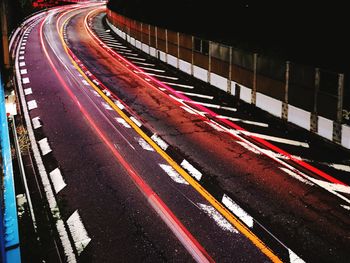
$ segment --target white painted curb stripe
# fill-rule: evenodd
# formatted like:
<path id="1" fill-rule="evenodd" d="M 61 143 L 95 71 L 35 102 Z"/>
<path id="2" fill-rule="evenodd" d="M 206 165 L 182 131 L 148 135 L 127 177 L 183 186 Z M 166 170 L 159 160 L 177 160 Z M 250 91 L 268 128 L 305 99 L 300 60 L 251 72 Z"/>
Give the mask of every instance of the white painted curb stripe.
<path id="1" fill-rule="evenodd" d="M 253 220 L 253 218 L 249 215 L 236 203 L 229 197 L 225 194 L 224 195 L 222 199 L 222 203 L 235 215 L 249 227 L 252 228 L 254 223 Z"/>
<path id="2" fill-rule="evenodd" d="M 59 169 L 57 168 L 53 170 L 53 171 L 49 173 L 51 181 L 52 181 L 56 194 L 60 192 L 66 185 L 66 184 L 63 179 L 62 175 Z"/>
<path id="3" fill-rule="evenodd" d="M 126 107 L 120 102 L 121 101 L 116 100 L 114 102 L 117 107 L 122 110 Z"/>
<path id="4" fill-rule="evenodd" d="M 61 218 L 60 213 L 49 179 L 44 165 L 37 144 L 32 127 L 29 115 L 28 110 L 25 103 L 25 97 L 21 83 L 19 83 L 19 92 L 20 96 L 23 106 L 23 110 L 28 132 L 29 139 L 30 139 L 35 161 L 37 165 L 40 176 L 46 196 L 50 209 L 51 213 L 56 221 L 56 225 L 57 229 L 63 248 L 66 257 L 66 261 L 70 263 L 77 262 L 74 252 L 69 239 L 67 231 L 65 227 L 64 223 Z M 16 76 L 19 81 L 20 75 L 18 69 L 18 62 L 17 60 L 15 65 L 16 69 Z M 18 49 L 16 55 L 18 58 L 18 54 L 24 54 L 24 52 L 20 53 Z M 29 78 L 27 82 L 29 83 Z M 24 85 L 25 84 L 23 79 Z"/>
<path id="5" fill-rule="evenodd" d="M 67 224 L 71 233 L 76 248 L 79 256 L 82 252 L 83 252 L 84 248 L 90 243 L 91 239 L 88 235 L 88 234 L 81 220 L 81 218 L 77 210 L 67 219 Z"/>
<path id="6" fill-rule="evenodd" d="M 139 127 L 143 126 L 142 125 L 142 123 L 134 117 L 132 116 L 129 118 Z"/>
<path id="7" fill-rule="evenodd" d="M 32 101 L 27 102 L 28 108 L 28 110 L 31 110 L 37 108 L 37 104 L 35 100 L 30 100 Z"/>
<path id="8" fill-rule="evenodd" d="M 42 126 L 40 122 L 40 118 L 38 117 L 36 117 L 32 119 L 32 121 L 34 129 L 37 129 L 41 127 Z"/>
<path id="9" fill-rule="evenodd" d="M 27 84 L 31 82 L 30 81 L 28 77 L 24 77 L 26 78 L 22 78 L 22 82 L 23 84 Z"/>
<path id="10" fill-rule="evenodd" d="M 186 170 L 187 170 L 192 177 L 193 177 L 198 181 L 200 181 L 202 176 L 202 173 L 192 166 L 188 161 L 184 159 L 181 163 L 180 165 Z"/>
<path id="11" fill-rule="evenodd" d="M 24 89 L 24 91 L 25 95 L 29 95 L 32 94 L 32 89 L 31 88 L 28 88 Z"/>
<path id="12" fill-rule="evenodd" d="M 151 137 L 151 138 L 162 150 L 166 151 L 166 149 L 167 149 L 169 145 L 158 136 L 159 135 L 153 134 Z"/>
<path id="13" fill-rule="evenodd" d="M 305 263 L 305 261 L 303 260 L 292 251 L 293 250 L 288 249 L 290 261 L 292 263 Z"/>
<path id="14" fill-rule="evenodd" d="M 48 140 L 47 138 L 43 138 L 45 139 L 40 139 L 42 140 L 38 141 L 43 157 L 44 156 L 52 151 L 52 150 L 49 145 Z"/>

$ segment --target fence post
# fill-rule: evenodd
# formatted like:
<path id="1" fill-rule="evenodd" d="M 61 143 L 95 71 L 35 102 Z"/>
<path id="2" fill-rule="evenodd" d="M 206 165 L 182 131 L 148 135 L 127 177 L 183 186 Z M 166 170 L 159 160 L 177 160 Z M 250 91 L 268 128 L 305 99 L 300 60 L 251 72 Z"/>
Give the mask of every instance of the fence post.
<path id="1" fill-rule="evenodd" d="M 317 107 L 318 99 L 318 95 L 320 84 L 320 70 L 319 68 L 315 68 L 315 80 L 314 95 L 313 106 L 313 110 L 311 114 L 311 118 L 310 129 L 312 132 L 317 133 L 318 131 L 318 115 L 317 111 L 318 111 Z"/>
<path id="2" fill-rule="evenodd" d="M 157 26 L 155 26 L 155 44 L 156 52 L 156 56 L 159 60 L 159 56 L 158 43 L 158 39 Z"/>
<path id="3" fill-rule="evenodd" d="M 256 99 L 257 83 L 257 53 L 254 53 L 253 56 L 253 85 L 251 93 L 251 104 L 256 105 Z"/>
<path id="4" fill-rule="evenodd" d="M 344 85 L 344 74 L 338 74 L 338 83 L 337 102 L 337 110 L 336 119 L 334 123 L 333 121 L 333 141 L 337 143 L 341 143 L 342 127 L 343 109 L 343 105 Z"/>
<path id="5" fill-rule="evenodd" d="M 191 54 L 191 74 L 193 77 L 194 73 L 194 36 L 191 36 L 192 43 Z"/>
<path id="6" fill-rule="evenodd" d="M 168 34 L 167 29 L 165 29 L 165 33 L 166 47 L 165 62 L 168 63 Z"/>
<path id="7" fill-rule="evenodd" d="M 288 61 L 286 61 L 285 82 L 284 97 L 284 100 L 282 104 L 282 119 L 286 121 L 288 120 L 288 104 L 289 86 L 289 82 L 290 66 L 290 62 Z"/>
<path id="8" fill-rule="evenodd" d="M 177 68 L 179 68 L 180 53 L 180 34 L 181 33 L 177 32 Z"/>
<path id="9" fill-rule="evenodd" d="M 141 23 L 141 30 L 140 34 L 141 32 L 141 38 L 140 36 L 141 42 L 141 50 L 142 50 L 143 36 L 143 24 L 141 21 L 140 25 Z"/>
<path id="10" fill-rule="evenodd" d="M 207 82 L 210 83 L 211 81 L 211 75 L 210 77 L 211 71 L 211 41 L 208 42 L 209 47 L 208 54 L 209 58 L 208 63 L 209 63 L 208 65 L 208 69 Z"/>
<path id="11" fill-rule="evenodd" d="M 152 53 L 150 52 L 151 50 L 151 26 L 152 25 L 148 24 L 148 50 L 149 48 L 148 54 Z"/>
<path id="12" fill-rule="evenodd" d="M 229 71 L 228 78 L 227 89 L 227 93 L 231 94 L 232 92 L 232 46 L 230 46 L 229 49 Z"/>

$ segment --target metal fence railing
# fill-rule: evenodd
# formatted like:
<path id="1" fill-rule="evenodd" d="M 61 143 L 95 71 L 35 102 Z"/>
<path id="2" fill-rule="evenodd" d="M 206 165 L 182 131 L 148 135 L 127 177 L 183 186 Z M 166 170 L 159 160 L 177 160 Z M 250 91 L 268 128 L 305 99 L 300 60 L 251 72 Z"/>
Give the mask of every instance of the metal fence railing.
<path id="1" fill-rule="evenodd" d="M 217 84 L 220 78 L 225 78 L 220 83 L 219 88 L 233 94 L 235 87 L 241 89 L 245 87 L 246 100 L 255 105 L 266 98 L 271 98 L 277 105 L 281 105 L 281 109 L 275 115 L 289 120 L 287 116 L 299 110 L 308 119 L 304 127 L 317 133 L 319 120 L 318 116 L 322 116 L 326 122 L 325 127 L 332 121 L 333 133 L 331 140 L 340 143 L 342 139 L 338 131 L 344 125 L 350 126 L 350 86 L 346 81 L 343 73 L 331 72 L 313 67 L 245 51 L 229 46 L 199 38 L 193 36 L 138 22 L 120 15 L 113 11 L 107 10 L 107 20 L 128 36 L 147 45 L 149 49 L 155 49 L 158 58 L 166 62 L 176 56 L 177 62 L 177 67 L 184 71 L 197 77 L 195 69 L 205 70 L 197 74 L 199 78 L 208 82 Z M 192 65 L 181 68 L 182 63 Z M 207 72 L 208 77 L 205 76 L 204 71 Z"/>

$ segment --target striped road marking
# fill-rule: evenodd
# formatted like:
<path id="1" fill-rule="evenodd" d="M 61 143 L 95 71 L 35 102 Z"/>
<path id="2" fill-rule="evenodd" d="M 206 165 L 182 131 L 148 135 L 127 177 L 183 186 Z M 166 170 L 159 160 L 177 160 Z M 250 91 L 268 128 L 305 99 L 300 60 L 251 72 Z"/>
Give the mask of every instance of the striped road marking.
<path id="1" fill-rule="evenodd" d="M 56 194 L 60 192 L 66 185 L 66 184 L 63 179 L 62 175 L 59 169 L 57 168 L 53 170 L 53 171 L 49 173 L 50 178 L 54 187 Z"/>
<path id="2" fill-rule="evenodd" d="M 67 219 L 67 224 L 71 233 L 78 255 L 80 255 L 88 244 L 90 243 L 91 239 L 88 235 L 80 216 L 77 210 Z"/>

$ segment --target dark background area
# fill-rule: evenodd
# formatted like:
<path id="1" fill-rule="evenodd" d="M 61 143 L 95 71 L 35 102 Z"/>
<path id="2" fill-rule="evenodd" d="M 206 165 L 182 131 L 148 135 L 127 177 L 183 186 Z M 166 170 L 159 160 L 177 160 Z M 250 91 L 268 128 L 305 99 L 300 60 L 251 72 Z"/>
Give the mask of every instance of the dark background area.
<path id="1" fill-rule="evenodd" d="M 345 1 L 340 2 L 332 1 L 257 1 L 241 0 L 225 1 L 221 0 L 209 1 L 187 0 L 168 1 L 154 0 L 110 0 L 108 4 L 109 8 L 129 17 L 148 23 L 230 45 L 239 48 L 285 59 L 295 62 L 314 66 L 339 72 L 349 72 L 347 57 L 348 43 L 345 42 L 348 33 L 347 26 L 348 9 Z"/>

